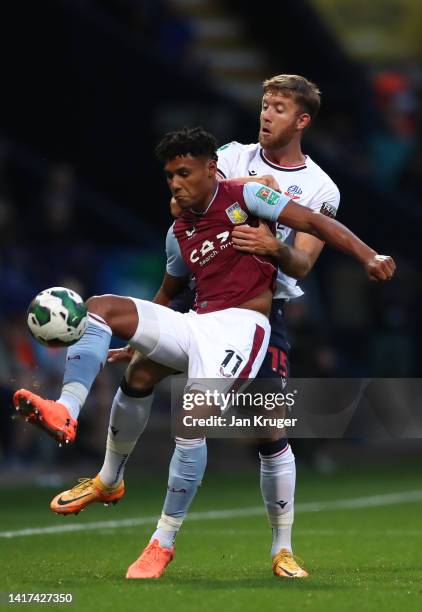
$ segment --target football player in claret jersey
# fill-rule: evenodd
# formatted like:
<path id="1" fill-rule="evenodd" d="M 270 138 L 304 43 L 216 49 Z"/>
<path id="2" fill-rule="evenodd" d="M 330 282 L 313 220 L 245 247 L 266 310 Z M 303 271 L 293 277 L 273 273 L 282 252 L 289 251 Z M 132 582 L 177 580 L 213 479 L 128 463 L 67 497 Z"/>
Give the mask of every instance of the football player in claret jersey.
<path id="1" fill-rule="evenodd" d="M 58 401 L 47 400 L 27 390 L 18 390 L 13 397 L 18 412 L 60 440 L 72 441 L 76 435 L 77 417 L 96 376 L 105 362 L 112 333 L 125 340 L 148 357 L 173 370 L 187 372 L 190 389 L 201 389 L 201 378 L 221 379 L 221 391 L 231 389 L 236 379 L 245 380 L 255 377 L 266 353 L 270 331 L 268 316 L 271 309 L 274 266 L 268 258 L 239 252 L 233 246 L 231 235 L 233 227 L 246 223 L 256 225 L 258 217 L 272 223 L 278 221 L 301 231 L 309 232 L 359 260 L 370 278 L 387 281 L 394 274 L 395 266 L 392 258 L 379 255 L 336 221 L 297 204 L 288 197 L 258 183 L 221 182 L 217 180 L 216 145 L 214 137 L 198 128 L 167 134 L 158 146 L 157 153 L 163 163 L 170 191 L 183 211 L 167 235 L 167 271 L 154 303 L 139 299 L 108 295 L 88 299 L 89 321 L 86 333 L 80 341 L 68 349 L 62 392 Z M 148 546 L 140 557 L 128 569 L 127 578 L 147 578 L 160 576 L 174 555 L 174 540 L 203 475 L 206 461 L 206 447 L 203 439 L 184 439 L 178 444 L 170 468 L 169 488 L 161 518 Z M 196 277 L 197 310 L 182 314 L 165 307 L 187 282 L 191 273 Z M 131 447 L 131 423 L 121 419 L 120 426 L 128 437 L 120 436 L 120 443 L 113 448 L 124 459 Z M 116 501 L 123 495 L 123 484 L 109 488 L 98 482 L 104 501 Z M 228 344 L 240 358 L 239 367 L 220 372 Z M 58 507 L 72 506 L 74 499 L 62 493 L 57 501 Z M 91 495 L 81 489 L 86 483 L 82 483 L 78 498 Z M 227 269 L 233 271 L 227 280 Z"/>

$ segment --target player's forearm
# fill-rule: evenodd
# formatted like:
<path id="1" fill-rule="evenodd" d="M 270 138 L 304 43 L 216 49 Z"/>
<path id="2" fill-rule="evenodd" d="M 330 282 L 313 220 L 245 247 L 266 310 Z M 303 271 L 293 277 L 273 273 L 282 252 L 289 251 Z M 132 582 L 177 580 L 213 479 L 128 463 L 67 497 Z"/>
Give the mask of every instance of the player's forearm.
<path id="1" fill-rule="evenodd" d="M 168 295 L 163 289 L 163 287 L 160 287 L 160 288 L 154 297 L 152 301 L 154 303 L 164 306 L 169 306 L 170 303 L 173 298 Z"/>
<path id="2" fill-rule="evenodd" d="M 303 280 L 307 275 L 312 267 L 312 264 L 308 254 L 292 246 L 287 245 L 279 241 L 278 242 L 277 247 L 273 255 L 273 256 L 276 261 L 278 266 L 283 273 L 298 280 Z"/>
<path id="3" fill-rule="evenodd" d="M 325 216 L 318 213 L 315 213 L 310 216 L 309 224 L 310 228 L 303 231 L 307 231 L 321 240 L 326 242 L 331 247 L 349 254 L 359 261 L 363 263 L 376 255 L 376 252 L 367 245 L 345 226 L 334 219 Z"/>
<path id="4" fill-rule="evenodd" d="M 169 306 L 170 302 L 186 287 L 189 281 L 189 276 L 179 277 L 173 276 L 166 272 L 159 290 L 154 297 L 153 300 L 154 303 L 164 306 Z"/>
<path id="5" fill-rule="evenodd" d="M 304 279 L 307 275 L 312 267 L 313 263 L 308 253 L 294 246 L 290 246 L 282 242 L 273 236 L 265 236 L 265 247 L 264 254 L 273 258 L 282 272 L 298 280 Z"/>

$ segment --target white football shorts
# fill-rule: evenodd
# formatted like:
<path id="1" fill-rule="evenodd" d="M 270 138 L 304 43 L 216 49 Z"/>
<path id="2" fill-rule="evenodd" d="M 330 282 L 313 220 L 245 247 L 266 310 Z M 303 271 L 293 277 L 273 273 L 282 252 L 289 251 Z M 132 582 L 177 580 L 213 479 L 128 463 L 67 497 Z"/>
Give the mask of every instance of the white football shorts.
<path id="1" fill-rule="evenodd" d="M 187 313 L 180 313 L 159 305 L 143 300 L 132 298 L 137 308 L 139 319 L 137 331 L 128 343 L 152 360 L 188 375 L 188 384 L 199 379 L 221 379 L 223 389 L 236 388 L 235 382 L 255 377 L 265 356 L 269 342 L 270 328 L 268 319 L 262 314 L 252 310 L 237 308 L 232 308 L 205 314 L 198 314 L 192 310 Z"/>

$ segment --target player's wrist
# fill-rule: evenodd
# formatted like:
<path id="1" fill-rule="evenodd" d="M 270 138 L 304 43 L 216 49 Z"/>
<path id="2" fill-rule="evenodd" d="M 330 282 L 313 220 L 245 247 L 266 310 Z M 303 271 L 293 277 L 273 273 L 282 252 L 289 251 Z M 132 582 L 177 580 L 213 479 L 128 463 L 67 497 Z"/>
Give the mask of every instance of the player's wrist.
<path id="1" fill-rule="evenodd" d="M 282 242 L 274 238 L 272 245 L 272 251 L 271 255 L 276 258 L 279 262 L 284 263 L 290 258 L 290 251 L 289 247 Z"/>
<path id="2" fill-rule="evenodd" d="M 361 254 L 359 254 L 358 259 L 363 265 L 368 264 L 373 261 L 378 254 L 376 251 L 369 247 L 370 246 L 365 245 L 366 248 L 363 250 Z"/>

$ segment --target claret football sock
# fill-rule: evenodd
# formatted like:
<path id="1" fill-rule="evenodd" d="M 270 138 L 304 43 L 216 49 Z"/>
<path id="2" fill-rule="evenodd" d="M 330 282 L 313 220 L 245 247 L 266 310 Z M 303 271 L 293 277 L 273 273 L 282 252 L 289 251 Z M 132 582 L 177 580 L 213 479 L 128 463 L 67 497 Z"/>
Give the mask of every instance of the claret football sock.
<path id="1" fill-rule="evenodd" d="M 88 394 L 93 382 L 105 363 L 112 334 L 112 330 L 101 317 L 89 314 L 87 330 L 79 341 L 68 349 L 64 374 L 62 395 L 58 401 L 67 407 L 73 418 L 77 418 L 80 410 Z"/>
<path id="2" fill-rule="evenodd" d="M 205 439 L 186 440 L 177 437 L 175 450 L 170 465 L 169 472 L 168 489 L 161 517 L 157 525 L 157 529 L 152 536 L 151 541 L 157 539 L 160 545 L 167 548 L 172 548 L 177 533 L 181 526 L 204 475 L 207 459 L 207 448 Z"/>
<path id="3" fill-rule="evenodd" d="M 282 449 L 277 452 L 268 455 L 263 453 L 261 448 L 260 456 L 261 464 L 261 490 L 273 536 L 271 552 L 272 557 L 278 553 L 282 548 L 292 551 L 291 540 L 291 534 L 294 517 L 294 499 L 296 472 L 294 455 L 287 441 Z"/>
<path id="4" fill-rule="evenodd" d="M 124 379 L 114 398 L 111 410 L 104 463 L 99 474 L 101 480 L 107 487 L 116 486 L 123 479 L 125 466 L 130 455 L 147 424 L 154 396 L 153 388 L 142 393 L 130 388 Z M 124 390 L 132 395 L 127 395 Z"/>

